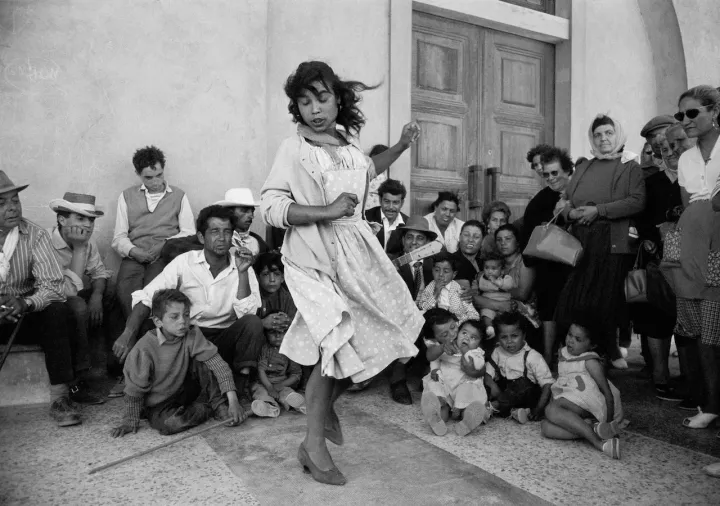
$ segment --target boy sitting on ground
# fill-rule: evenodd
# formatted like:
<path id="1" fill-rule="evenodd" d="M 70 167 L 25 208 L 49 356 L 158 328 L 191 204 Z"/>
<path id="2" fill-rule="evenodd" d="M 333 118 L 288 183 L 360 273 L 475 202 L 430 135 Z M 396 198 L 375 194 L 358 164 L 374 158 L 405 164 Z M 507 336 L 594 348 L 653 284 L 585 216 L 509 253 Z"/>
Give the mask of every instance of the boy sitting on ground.
<path id="1" fill-rule="evenodd" d="M 157 291 L 152 300 L 152 318 L 157 328 L 145 334 L 128 354 L 124 367 L 125 383 L 125 415 L 121 425 L 113 429 L 112 436 L 117 437 L 138 430 L 141 411 L 144 407 L 150 425 L 164 435 L 175 434 L 201 424 L 212 415 L 219 420 L 229 420 L 229 425 L 236 425 L 248 417 L 239 404 L 231 370 L 227 363 L 221 358 L 215 345 L 207 341 L 199 329 L 190 322 L 190 299 L 177 288 Z"/>
<path id="2" fill-rule="evenodd" d="M 509 415 L 522 425 L 529 420 L 540 420 L 549 401 L 554 380 L 547 364 L 541 354 L 527 345 L 526 336 L 527 321 L 523 315 L 517 312 L 500 313 L 494 320 L 493 324 L 498 333 L 499 344 L 487 360 L 485 379 L 485 384 L 489 390 L 492 407 L 499 415 L 505 417 Z"/>
<path id="3" fill-rule="evenodd" d="M 258 363 L 258 382 L 252 386 L 253 401 L 251 407 L 254 414 L 263 417 L 277 417 L 280 413 L 280 404 L 288 411 L 292 408 L 306 414 L 305 400 L 303 396 L 291 389 L 301 381 L 302 371 L 300 365 L 292 361 L 279 351 L 285 334 L 285 329 L 273 327 L 264 329 L 267 342 L 263 345 Z M 268 316 L 278 314 L 279 310 L 268 312 Z"/>
<path id="4" fill-rule="evenodd" d="M 433 280 L 419 294 L 416 302 L 419 309 L 423 312 L 435 307 L 443 308 L 451 312 L 461 323 L 470 319 L 479 319 L 479 315 L 471 303 L 462 300 L 460 296 L 461 286 L 454 279 L 457 274 L 456 259 L 449 253 L 443 251 L 433 257 Z"/>
<path id="5" fill-rule="evenodd" d="M 424 314 L 426 321 L 422 331 L 427 347 L 426 357 L 431 363 L 431 372 L 423 378 L 423 393 L 421 399 L 421 408 L 426 421 L 436 435 L 444 435 L 447 431 L 446 423 L 451 417 L 460 420 L 455 428 L 458 435 L 465 436 L 490 418 L 490 411 L 487 405 L 487 394 L 483 380 L 485 368 L 484 351 L 479 347 L 482 340 L 482 328 L 479 320 L 469 320 L 459 326 L 456 317 L 447 310 L 440 308 L 432 308 Z"/>

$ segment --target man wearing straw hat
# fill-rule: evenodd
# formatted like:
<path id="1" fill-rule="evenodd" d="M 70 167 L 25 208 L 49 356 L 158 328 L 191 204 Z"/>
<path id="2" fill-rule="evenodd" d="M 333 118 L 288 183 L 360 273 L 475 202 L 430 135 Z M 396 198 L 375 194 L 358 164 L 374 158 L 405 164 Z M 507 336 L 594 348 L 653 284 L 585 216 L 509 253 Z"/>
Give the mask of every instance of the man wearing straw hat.
<path id="1" fill-rule="evenodd" d="M 16 335 L 17 342 L 35 340 L 43 349 L 50 382 L 50 414 L 60 427 L 81 424 L 79 412 L 70 399 L 70 384 L 74 378 L 71 348 L 69 338 L 69 325 L 72 317 L 69 309 L 64 303 L 63 276 L 48 233 L 36 224 L 22 217 L 22 208 L 19 193 L 29 185 L 15 185 L 4 172 L 0 171 L 0 272 L 0 342 L 6 343 L 17 324 L 21 325 Z"/>
<path id="2" fill-rule="evenodd" d="M 53 199 L 48 206 L 57 214 L 57 226 L 49 230 L 54 249 L 64 276 L 64 293 L 75 318 L 74 349 L 74 366 L 78 382 L 71 391 L 75 391 L 71 396 L 75 402 L 87 404 L 100 404 L 102 400 L 86 391 L 85 387 L 91 369 L 89 338 L 89 328 L 100 328 L 107 315 L 105 309 L 110 307 L 113 298 L 112 289 L 108 290 L 107 285 L 112 273 L 105 268 L 96 245 L 92 239 L 96 218 L 105 215 L 95 207 L 95 196 L 77 193 L 67 192 L 62 199 Z M 85 288 L 84 277 L 90 280 L 90 288 Z"/>
<path id="3" fill-rule="evenodd" d="M 241 246 L 250 250 L 255 258 L 261 253 L 265 253 L 268 249 L 267 245 L 261 237 L 249 230 L 254 218 L 254 213 L 259 204 L 254 199 L 252 192 L 249 188 L 232 188 L 226 191 L 223 201 L 219 201 L 214 204 L 224 207 L 232 208 L 236 218 L 236 226 L 232 240 L 233 247 L 237 248 Z"/>

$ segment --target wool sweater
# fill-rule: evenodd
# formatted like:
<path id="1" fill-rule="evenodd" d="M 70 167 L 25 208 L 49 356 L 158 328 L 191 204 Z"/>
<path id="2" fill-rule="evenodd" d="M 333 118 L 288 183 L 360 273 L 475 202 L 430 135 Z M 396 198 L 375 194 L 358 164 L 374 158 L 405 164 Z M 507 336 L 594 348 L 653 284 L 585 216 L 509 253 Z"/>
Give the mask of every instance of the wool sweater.
<path id="1" fill-rule="evenodd" d="M 180 231 L 179 218 L 184 192 L 175 186 L 171 187 L 172 191 L 165 194 L 153 212 L 149 211 L 144 192 L 140 190 L 138 185 L 124 190 L 123 195 L 127 206 L 128 222 L 128 238 L 136 246 L 147 251 L 159 253 L 164 245 L 165 240 L 175 235 Z"/>

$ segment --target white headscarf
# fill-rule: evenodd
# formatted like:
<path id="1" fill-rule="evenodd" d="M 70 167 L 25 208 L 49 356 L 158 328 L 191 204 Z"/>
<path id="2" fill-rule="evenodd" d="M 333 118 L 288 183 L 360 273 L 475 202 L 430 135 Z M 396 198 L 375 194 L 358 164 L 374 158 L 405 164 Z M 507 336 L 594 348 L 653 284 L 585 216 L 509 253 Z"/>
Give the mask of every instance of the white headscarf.
<path id="1" fill-rule="evenodd" d="M 596 150 L 593 140 L 593 130 L 592 125 L 594 121 L 591 124 L 588 131 L 588 136 L 591 147 L 591 154 L 597 159 L 602 159 L 607 160 L 621 158 L 621 161 L 624 163 L 630 160 L 635 160 L 639 159 L 638 155 L 628 151 L 624 151 L 624 147 L 627 140 L 627 136 L 624 131 L 621 124 L 616 120 L 607 114 L 598 114 L 595 119 L 608 118 L 612 121 L 616 135 L 615 138 L 616 142 L 611 152 L 606 154 L 603 154 Z"/>
<path id="2" fill-rule="evenodd" d="M 13 255 L 19 240 L 19 227 L 16 226 L 8 233 L 1 251 L 0 252 L 0 281 L 4 281 L 6 280 L 10 270 L 10 261 Z"/>

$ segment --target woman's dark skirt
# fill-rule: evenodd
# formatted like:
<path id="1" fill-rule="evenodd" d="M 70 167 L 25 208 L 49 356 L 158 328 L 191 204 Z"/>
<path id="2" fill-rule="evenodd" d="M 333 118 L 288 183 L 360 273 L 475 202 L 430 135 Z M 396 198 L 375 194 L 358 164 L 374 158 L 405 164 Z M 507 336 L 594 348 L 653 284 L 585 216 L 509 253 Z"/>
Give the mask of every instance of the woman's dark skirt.
<path id="1" fill-rule="evenodd" d="M 628 310 L 624 293 L 624 281 L 634 262 L 634 254 L 611 254 L 610 221 L 596 220 L 591 226 L 573 226 L 573 233 L 583 245 L 583 254 L 580 261 L 571 272 L 566 283 L 559 296 L 554 319 L 562 329 L 566 331 L 576 318 L 582 315 L 584 319 L 591 317 L 594 323 L 603 333 L 604 350 L 599 350 L 609 354 L 611 359 L 615 359 L 617 352 L 616 336 L 617 328 L 629 326 Z"/>

